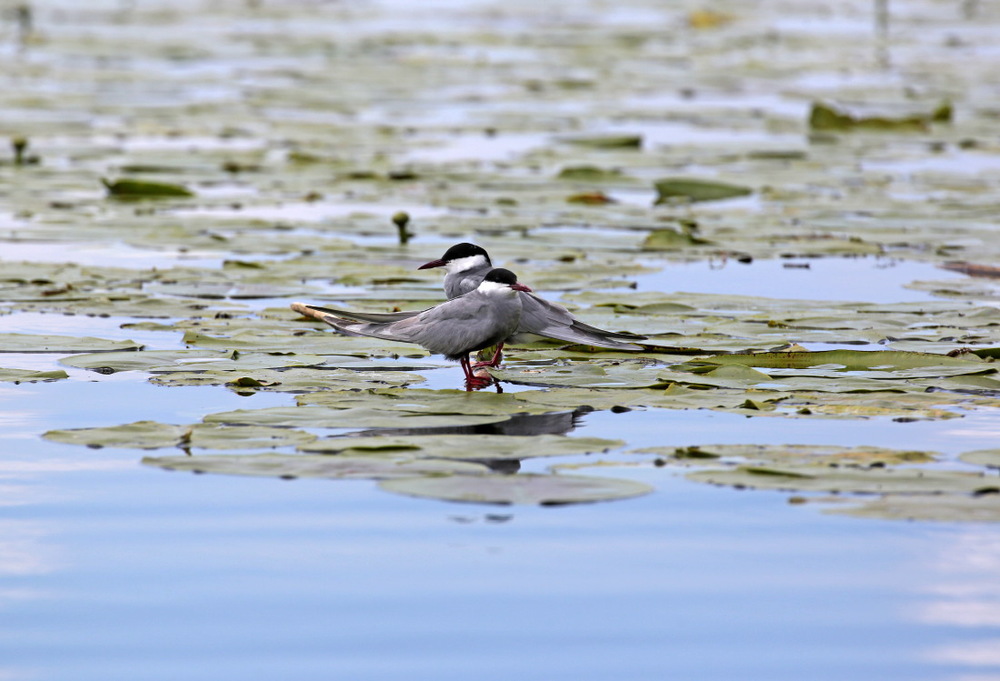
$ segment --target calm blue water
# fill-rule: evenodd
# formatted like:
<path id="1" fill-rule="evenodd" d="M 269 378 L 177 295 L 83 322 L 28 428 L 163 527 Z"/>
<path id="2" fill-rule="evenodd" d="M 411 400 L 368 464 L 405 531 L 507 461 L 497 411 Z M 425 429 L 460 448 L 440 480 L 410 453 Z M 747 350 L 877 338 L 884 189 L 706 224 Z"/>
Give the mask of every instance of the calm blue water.
<path id="1" fill-rule="evenodd" d="M 489 507 L 418 500 L 381 493 L 369 482 L 262 479 L 174 473 L 141 466 L 137 451 L 72 447 L 38 440 L 37 433 L 53 421 L 65 426 L 123 423 L 140 417 L 188 423 L 211 411 L 291 402 L 280 394 L 239 397 L 217 388 L 158 388 L 136 378 L 5 387 L 0 396 L 3 413 L 0 548 L 0 679 L 255 679 L 276 678 L 481 679 L 957 679 L 997 672 L 998 619 L 980 616 L 996 604 L 1000 570 L 1000 529 L 990 526 L 882 522 L 825 515 L 815 506 L 789 506 L 784 495 L 690 484 L 666 468 L 613 469 L 656 486 L 656 493 L 631 501 L 552 508 Z M 945 443 L 957 437 L 960 422 L 916 423 L 831 422 L 828 432 L 816 431 L 817 423 L 692 412 L 657 413 L 589 414 L 575 434 L 614 436 L 626 431 L 632 446 L 718 442 L 832 442 L 882 444 L 923 439 Z"/>

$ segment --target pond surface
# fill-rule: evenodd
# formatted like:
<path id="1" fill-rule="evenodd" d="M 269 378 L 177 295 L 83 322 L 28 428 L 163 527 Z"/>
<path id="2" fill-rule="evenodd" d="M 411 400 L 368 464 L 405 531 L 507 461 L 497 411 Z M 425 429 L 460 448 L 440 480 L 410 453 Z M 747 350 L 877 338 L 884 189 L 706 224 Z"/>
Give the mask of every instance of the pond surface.
<path id="1" fill-rule="evenodd" d="M 886 43 L 876 38 L 873 3 L 714 3 L 539 3 L 90 2 L 43 0 L 0 18 L 0 131 L 27 144 L 0 154 L 0 681 L 318 678 L 383 679 L 870 679 L 1000 680 L 1000 387 L 993 361 L 1000 353 L 997 102 L 1000 95 L 995 40 L 1000 14 L 990 3 L 893 3 Z M 289 310 L 292 301 L 370 310 L 420 309 L 443 301 L 440 270 L 415 269 L 463 239 L 481 244 L 545 298 L 562 302 L 589 324 L 648 335 L 641 351 L 625 353 L 549 342 L 509 348 L 495 388 L 465 393 L 460 367 L 413 346 L 337 335 Z M 698 191 L 737 186 L 741 194 L 723 201 L 667 196 L 665 181 L 696 179 Z M 100 180 L 160 183 L 160 198 L 111 198 Z M 845 113 L 832 128 L 809 120 L 820 100 Z M 402 244 L 393 217 L 403 211 L 412 239 Z M 504 504 L 467 496 L 487 483 Z M 947 100 L 954 115 L 931 115 Z"/>

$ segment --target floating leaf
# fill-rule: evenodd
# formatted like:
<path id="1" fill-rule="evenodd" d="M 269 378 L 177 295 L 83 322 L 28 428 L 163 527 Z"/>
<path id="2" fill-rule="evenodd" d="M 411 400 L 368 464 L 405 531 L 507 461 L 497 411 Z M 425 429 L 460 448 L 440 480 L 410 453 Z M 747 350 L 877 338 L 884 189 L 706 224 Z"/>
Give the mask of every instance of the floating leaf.
<path id="1" fill-rule="evenodd" d="M 112 182 L 102 179 L 103 183 L 111 197 L 122 199 L 186 198 L 196 196 L 193 192 L 181 185 L 170 183 L 123 179 Z"/>
<path id="2" fill-rule="evenodd" d="M 854 130 L 893 132 L 921 132 L 927 130 L 930 123 L 946 123 L 951 121 L 953 114 L 952 105 L 945 101 L 932 111 L 921 113 L 907 113 L 892 115 L 884 115 L 853 113 L 835 105 L 821 102 L 813 102 L 809 118 L 809 128 L 818 131 L 831 131 L 846 132 Z"/>
<path id="3" fill-rule="evenodd" d="M 487 473 L 490 469 L 480 464 L 458 461 L 416 459 L 404 455 L 386 456 L 349 456 L 266 454 L 251 455 L 216 455 L 156 457 L 147 457 L 142 460 L 143 464 L 177 471 L 285 478 L 367 479 L 373 480 L 424 475 L 438 476 L 452 474 L 462 474 L 468 476 Z"/>
<path id="4" fill-rule="evenodd" d="M 439 477 L 414 477 L 383 481 L 380 486 L 383 490 L 404 495 L 460 502 L 511 505 L 558 505 L 615 500 L 641 496 L 654 490 L 647 485 L 634 481 L 582 476 L 526 474 L 512 475 L 484 475 L 480 476 L 454 475 Z"/>
<path id="5" fill-rule="evenodd" d="M 654 185 L 658 193 L 656 204 L 666 203 L 676 199 L 685 199 L 693 202 L 714 201 L 750 195 L 754 191 L 748 187 L 717 181 L 688 178 L 665 178 L 655 182 Z"/>
<path id="6" fill-rule="evenodd" d="M 515 436 L 496 435 L 462 435 L 379 436 L 355 438 L 338 437 L 322 439 L 302 447 L 301 451 L 334 453 L 343 452 L 355 454 L 361 451 L 374 451 L 402 449 L 419 453 L 420 457 L 478 460 L 518 460 L 530 458 L 573 455 L 606 451 L 623 445 L 623 441 L 589 437 L 570 437 L 559 435 Z"/>
<path id="7" fill-rule="evenodd" d="M 639 149 L 642 145 L 642 135 L 638 134 L 600 134 L 596 135 L 585 135 L 562 138 L 562 141 L 570 144 L 597 149 Z"/>
<path id="8" fill-rule="evenodd" d="M 68 374 L 64 370 L 42 371 L 7 368 L 0 367 L 0 382 L 13 382 L 17 383 L 26 382 L 37 382 L 58 380 L 68 378 Z"/>
<path id="9" fill-rule="evenodd" d="M 982 449 L 963 453 L 958 457 L 963 461 L 967 463 L 994 468 L 1000 468 L 1000 449 Z"/>
<path id="10" fill-rule="evenodd" d="M 33 353 L 109 352 L 114 351 L 132 351 L 142 349 L 142 345 L 129 340 L 118 341 L 89 337 L 78 337 L 54 335 L 38 335 L 11 333 L 0 333 L 0 352 Z"/>
<path id="11" fill-rule="evenodd" d="M 65 430 L 51 430 L 43 434 L 44 438 L 57 442 L 95 447 L 113 447 L 120 448 L 153 449 L 177 446 L 187 441 L 191 430 L 190 426 L 166 424 L 153 421 L 139 421 L 118 426 L 71 429 Z"/>

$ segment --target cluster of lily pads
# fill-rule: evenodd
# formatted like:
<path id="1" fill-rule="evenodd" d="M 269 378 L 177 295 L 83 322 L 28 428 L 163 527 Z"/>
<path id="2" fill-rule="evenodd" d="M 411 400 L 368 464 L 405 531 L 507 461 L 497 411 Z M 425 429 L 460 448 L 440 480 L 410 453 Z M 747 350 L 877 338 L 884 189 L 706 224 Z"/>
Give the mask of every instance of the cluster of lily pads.
<path id="1" fill-rule="evenodd" d="M 636 0 L 636 16 L 663 15 L 663 21 L 609 22 L 563 7 L 572 18 L 535 30 L 533 7 L 469 8 L 455 24 L 393 31 L 374 8 L 308 3 L 309 21 L 295 3 L 217 3 L 193 13 L 136 6 L 38 17 L 4 72 L 0 114 L 20 122 L 8 158 L 0 156 L 0 246 L 0 315 L 12 315 L 0 352 L 58 355 L 61 368 L 0 367 L 0 382 L 79 380 L 82 371 L 143 373 L 156 385 L 287 393 L 294 406 L 206 415 L 200 423 L 143 423 L 47 432 L 48 439 L 91 446 L 181 450 L 144 461 L 165 468 L 282 477 L 370 478 L 388 491 L 466 501 L 555 504 L 637 496 L 650 490 L 635 481 L 564 472 L 590 462 L 670 466 L 700 482 L 793 491 L 860 514 L 957 520 L 1000 520 L 994 452 L 963 454 L 963 470 L 945 470 L 933 453 L 863 449 L 733 446 L 636 450 L 627 442 L 567 435 L 587 410 L 711 410 L 764 418 L 942 420 L 1000 408 L 997 229 L 996 69 L 986 60 L 948 58 L 961 48 L 941 33 L 961 17 L 903 27 L 891 56 L 901 72 L 880 72 L 840 39 L 788 25 L 778 28 L 740 4 L 701 14 Z M 587 323 L 649 335 L 643 352 L 617 353 L 545 342 L 511 349 L 497 379 L 531 388 L 497 395 L 421 389 L 429 372 L 439 370 L 420 347 L 336 335 L 287 309 L 291 299 L 384 311 L 430 306 L 442 299 L 438 273 L 414 270 L 458 240 L 476 240 L 535 289 L 560 299 Z M 935 302 L 882 304 L 690 293 L 669 278 L 672 263 L 706 261 L 733 267 L 771 258 L 805 260 L 824 257 L 920 261 L 972 276 L 909 285 L 935 295 Z M 16 332 L 21 313 L 112 319 L 150 342 Z M 572 455 L 545 473 L 514 473 L 520 460 Z M 64 250 L 64 260 L 16 256 L 25 244 Z M 155 267 L 132 267 L 122 253 L 161 255 Z M 637 286 L 638 278 L 659 273 L 660 291 Z M 90 264 L 75 262 L 81 246 L 94 249 Z"/>

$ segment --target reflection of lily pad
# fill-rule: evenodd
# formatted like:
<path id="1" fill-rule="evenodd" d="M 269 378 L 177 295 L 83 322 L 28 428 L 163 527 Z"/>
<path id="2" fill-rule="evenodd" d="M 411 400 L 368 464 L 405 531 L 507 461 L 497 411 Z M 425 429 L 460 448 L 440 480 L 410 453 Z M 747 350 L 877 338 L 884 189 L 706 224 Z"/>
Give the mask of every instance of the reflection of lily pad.
<path id="1" fill-rule="evenodd" d="M 487 475 L 479 476 L 457 475 L 438 477 L 416 477 L 395 479 L 380 483 L 381 489 L 404 495 L 439 499 L 449 501 L 495 504 L 556 505 L 614 500 L 640 496 L 653 491 L 651 487 L 635 481 L 583 476 L 527 474 L 513 475 Z"/>
<path id="2" fill-rule="evenodd" d="M 461 461 L 429 460 L 418 460 L 405 455 L 383 456 L 340 456 L 289 454 L 259 454 L 255 455 L 228 455 L 149 457 L 142 460 L 144 464 L 172 470 L 238 475 L 289 478 L 379 479 L 425 475 L 436 476 L 454 474 L 470 476 L 488 472 L 488 468 L 480 464 Z"/>

